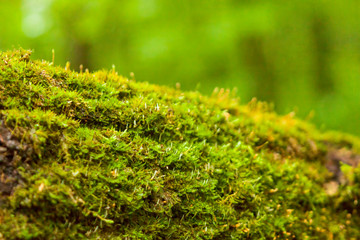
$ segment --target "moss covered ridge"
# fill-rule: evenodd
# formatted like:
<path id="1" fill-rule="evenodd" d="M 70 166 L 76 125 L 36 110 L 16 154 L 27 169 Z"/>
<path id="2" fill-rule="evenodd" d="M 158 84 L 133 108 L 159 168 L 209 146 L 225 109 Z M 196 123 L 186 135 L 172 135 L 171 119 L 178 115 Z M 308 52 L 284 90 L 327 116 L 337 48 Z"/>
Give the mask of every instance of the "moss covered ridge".
<path id="1" fill-rule="evenodd" d="M 187 92 L 128 79 L 120 76 L 114 71 L 85 72 L 81 73 L 55 66 L 50 62 L 30 60 L 31 51 L 23 50 L 0 52 L 0 239 L 248 239 L 360 239 L 359 199 L 360 195 L 360 169 L 356 167 L 360 159 L 360 141 L 355 137 L 339 133 L 320 131 L 310 124 L 295 118 L 292 114 L 278 116 L 268 104 L 254 100 L 242 106 L 230 91 L 216 90 L 210 98 L 195 92 Z"/>

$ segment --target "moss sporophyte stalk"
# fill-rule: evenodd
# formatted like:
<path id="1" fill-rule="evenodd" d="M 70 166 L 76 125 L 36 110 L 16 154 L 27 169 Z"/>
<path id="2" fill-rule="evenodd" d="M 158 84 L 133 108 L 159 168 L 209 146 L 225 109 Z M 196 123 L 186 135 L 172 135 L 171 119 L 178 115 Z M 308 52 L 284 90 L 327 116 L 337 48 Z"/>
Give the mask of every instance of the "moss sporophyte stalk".
<path id="1" fill-rule="evenodd" d="M 359 199 L 360 195 L 360 170 L 357 166 L 360 159 L 360 140 L 352 136 L 334 132 L 323 132 L 306 122 L 295 118 L 292 114 L 281 116 L 274 113 L 270 105 L 254 100 L 242 106 L 230 91 L 215 90 L 212 96 L 206 97 L 197 92 L 187 92 L 128 79 L 119 75 L 114 71 L 85 72 L 78 73 L 49 63 L 30 59 L 31 52 L 23 49 L 0 53 L 0 239 L 360 239 Z"/>

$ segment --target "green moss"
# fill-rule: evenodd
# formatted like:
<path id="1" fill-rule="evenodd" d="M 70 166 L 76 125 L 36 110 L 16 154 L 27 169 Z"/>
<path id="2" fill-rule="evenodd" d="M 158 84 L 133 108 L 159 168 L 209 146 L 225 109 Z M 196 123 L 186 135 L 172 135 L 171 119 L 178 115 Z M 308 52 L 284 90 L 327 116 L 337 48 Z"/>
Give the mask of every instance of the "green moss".
<path id="1" fill-rule="evenodd" d="M 31 51 L 17 50 L 0 53 L 0 171 L 0 239 L 213 239 L 360 239 L 359 221 L 360 171 L 356 166 L 360 158 L 360 139 L 338 133 L 323 133 L 308 123 L 295 118 L 292 114 L 281 116 L 274 113 L 270 105 L 255 100 L 241 106 L 231 92 L 216 89 L 210 98 L 195 92 L 186 92 L 127 79 L 114 72 L 79 73 L 55 66 L 48 62 L 30 60 Z"/>

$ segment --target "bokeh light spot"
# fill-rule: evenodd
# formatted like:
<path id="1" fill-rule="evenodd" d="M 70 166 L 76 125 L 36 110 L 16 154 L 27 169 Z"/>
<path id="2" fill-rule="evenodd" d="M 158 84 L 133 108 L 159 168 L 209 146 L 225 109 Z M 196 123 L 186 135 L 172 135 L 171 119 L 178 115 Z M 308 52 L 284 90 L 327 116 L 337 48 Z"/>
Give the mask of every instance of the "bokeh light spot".
<path id="1" fill-rule="evenodd" d="M 34 14 L 30 14 L 25 17 L 24 17 L 22 26 L 23 30 L 23 31 L 26 35 L 27 36 L 31 38 L 35 38 L 41 35 L 45 32 L 46 28 L 46 26 L 45 21 L 42 15 L 38 13 L 32 13 Z"/>

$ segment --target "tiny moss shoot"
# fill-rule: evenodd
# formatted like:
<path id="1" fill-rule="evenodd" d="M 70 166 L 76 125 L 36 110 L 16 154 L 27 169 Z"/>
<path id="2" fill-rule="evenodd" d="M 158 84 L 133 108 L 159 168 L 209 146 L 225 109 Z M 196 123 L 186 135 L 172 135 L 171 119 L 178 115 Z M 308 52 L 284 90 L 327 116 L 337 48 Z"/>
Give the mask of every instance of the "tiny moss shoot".
<path id="1" fill-rule="evenodd" d="M 206 97 L 197 92 L 187 92 L 128 79 L 117 74 L 115 70 L 90 73 L 81 69 L 80 73 L 70 70 L 70 64 L 60 68 L 48 62 L 29 59 L 32 52 L 23 49 L 0 53 L 0 239 L 360 239 L 359 199 L 360 195 L 360 170 L 357 166 L 360 159 L 360 140 L 355 137 L 335 132 L 322 132 L 310 124 L 295 118 L 293 114 L 278 116 L 269 104 L 254 100 L 242 106 L 232 92 L 216 89 L 211 97 Z"/>

